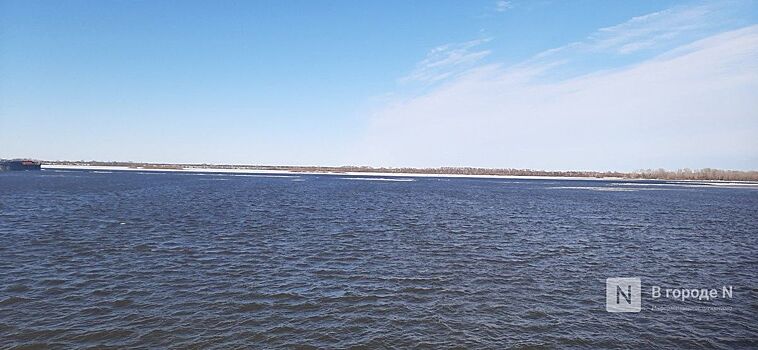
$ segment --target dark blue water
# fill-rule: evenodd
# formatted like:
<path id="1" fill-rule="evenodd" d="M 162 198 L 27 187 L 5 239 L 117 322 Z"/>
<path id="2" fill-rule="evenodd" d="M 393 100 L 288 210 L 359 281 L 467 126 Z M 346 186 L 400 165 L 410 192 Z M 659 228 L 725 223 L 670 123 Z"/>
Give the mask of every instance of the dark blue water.
<path id="1" fill-rule="evenodd" d="M 410 181 L 366 181 L 337 176 L 272 177 L 162 173 L 63 171 L 46 170 L 39 173 L 0 173 L 0 347 L 99 347 L 242 348 L 556 348 L 622 348 L 677 347 L 749 348 L 758 345 L 758 190 L 751 187 L 697 185 L 692 183 L 415 178 Z M 607 277 L 641 277 L 643 292 L 641 313 L 606 313 L 605 284 Z M 650 286 L 695 288 L 734 287 L 732 299 L 675 301 L 650 298 Z"/>

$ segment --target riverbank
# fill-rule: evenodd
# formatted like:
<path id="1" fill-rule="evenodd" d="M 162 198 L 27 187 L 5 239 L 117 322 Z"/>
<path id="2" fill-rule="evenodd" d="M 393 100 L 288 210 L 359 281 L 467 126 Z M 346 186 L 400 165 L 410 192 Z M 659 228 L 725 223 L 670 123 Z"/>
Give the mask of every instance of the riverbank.
<path id="1" fill-rule="evenodd" d="M 376 172 L 364 172 L 310 171 L 276 170 L 240 168 L 189 167 L 179 167 L 167 168 L 116 166 L 90 165 L 76 165 L 42 164 L 42 170 L 73 170 L 159 172 L 199 173 L 237 174 L 290 176 L 305 175 L 316 175 L 364 177 L 405 178 L 413 177 L 436 178 L 461 178 L 484 179 L 508 179 L 512 180 L 525 179 L 554 180 L 612 181 L 619 181 L 638 182 L 654 180 L 658 180 L 694 184 L 701 183 L 716 186 L 739 186 L 754 187 L 758 186 L 758 182 L 754 181 L 691 180 L 645 179 L 639 179 L 619 177 L 597 177 L 563 176 L 513 175 L 487 175 L 420 173 Z"/>
<path id="2" fill-rule="evenodd" d="M 481 178 L 504 179 L 542 179 L 589 180 L 622 180 L 622 178 L 569 177 L 549 176 L 527 176 L 499 175 L 479 175 L 406 173 L 368 172 L 340 172 L 328 171 L 322 172 L 306 171 L 276 170 L 233 168 L 192 167 L 172 168 L 160 168 L 113 166 L 83 165 L 66 165 L 44 164 L 41 169 L 62 170 L 81 170 L 104 171 L 124 171 L 157 172 L 208 173 L 233 174 L 250 174 L 273 175 L 325 175 L 348 176 L 383 177 L 430 177 L 453 178 Z"/>

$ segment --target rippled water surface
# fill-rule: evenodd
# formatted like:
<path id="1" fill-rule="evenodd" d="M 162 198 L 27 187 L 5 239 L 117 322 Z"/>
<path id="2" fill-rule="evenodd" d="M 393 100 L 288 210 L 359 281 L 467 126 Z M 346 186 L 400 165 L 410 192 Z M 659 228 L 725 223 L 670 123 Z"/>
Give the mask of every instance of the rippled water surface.
<path id="1" fill-rule="evenodd" d="M 660 182 L 414 178 L 400 181 L 378 178 L 303 175 L 278 177 L 210 174 L 64 171 L 45 170 L 38 173 L 2 173 L 0 181 L 0 347 L 71 347 L 274 348 L 423 348 L 686 347 L 749 348 L 758 345 L 758 252 L 758 192 L 755 188 Z M 608 313 L 605 309 L 605 278 L 637 276 L 642 278 L 643 298 L 641 313 Z M 733 285 L 734 298 L 705 301 L 652 299 L 649 292 L 652 285 L 667 287 L 712 288 Z"/>

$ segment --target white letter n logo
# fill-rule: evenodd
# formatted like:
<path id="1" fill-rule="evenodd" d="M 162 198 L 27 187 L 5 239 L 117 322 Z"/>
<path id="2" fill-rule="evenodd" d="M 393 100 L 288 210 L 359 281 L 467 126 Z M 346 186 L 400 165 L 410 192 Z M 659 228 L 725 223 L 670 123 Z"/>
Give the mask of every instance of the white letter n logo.
<path id="1" fill-rule="evenodd" d="M 606 281 L 606 310 L 609 312 L 641 312 L 641 282 L 639 277 L 635 277 L 633 278 L 608 278 Z"/>
<path id="2" fill-rule="evenodd" d="M 616 304 L 620 304 L 620 296 L 624 295 L 623 296 L 627 303 L 631 305 L 632 303 L 632 298 L 631 285 L 627 285 L 627 289 L 629 290 L 625 294 L 620 285 L 619 287 L 617 284 L 616 289 Z"/>

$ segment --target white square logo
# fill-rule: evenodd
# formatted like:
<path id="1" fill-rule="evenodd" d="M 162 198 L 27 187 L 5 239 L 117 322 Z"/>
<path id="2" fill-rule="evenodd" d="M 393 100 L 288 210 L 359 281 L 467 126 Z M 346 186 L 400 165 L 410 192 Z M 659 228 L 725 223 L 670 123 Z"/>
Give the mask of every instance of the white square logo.
<path id="1" fill-rule="evenodd" d="M 639 277 L 633 277 L 631 278 L 606 278 L 606 310 L 609 312 L 641 312 L 641 281 Z"/>

